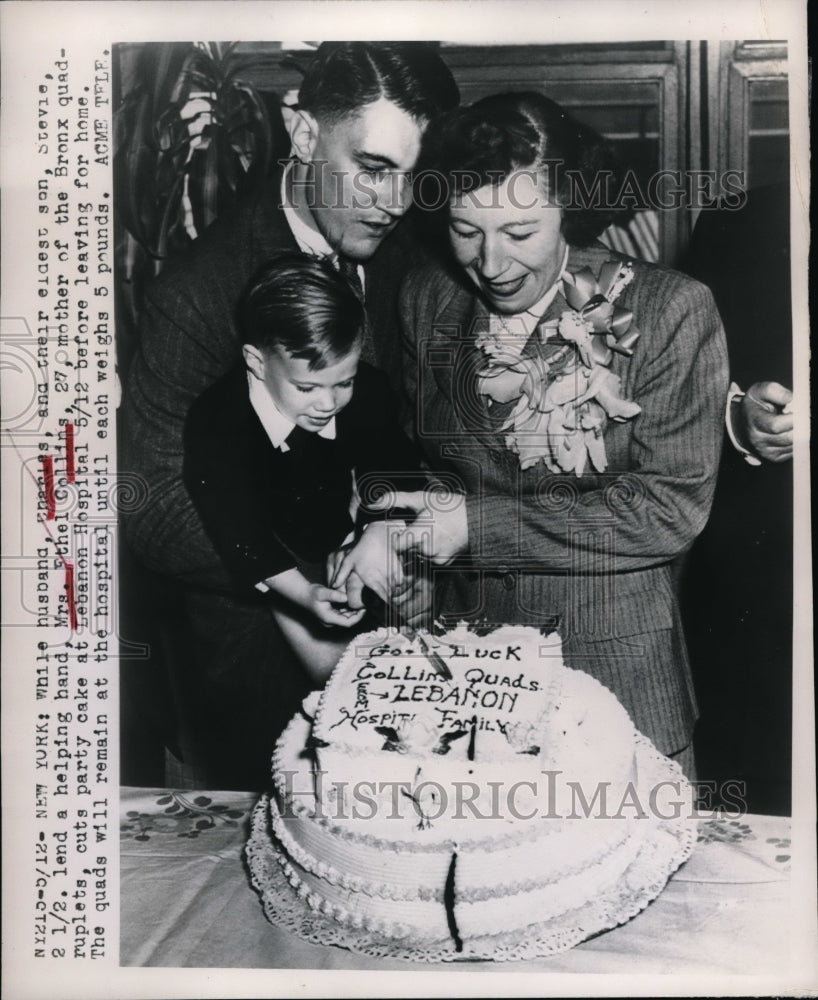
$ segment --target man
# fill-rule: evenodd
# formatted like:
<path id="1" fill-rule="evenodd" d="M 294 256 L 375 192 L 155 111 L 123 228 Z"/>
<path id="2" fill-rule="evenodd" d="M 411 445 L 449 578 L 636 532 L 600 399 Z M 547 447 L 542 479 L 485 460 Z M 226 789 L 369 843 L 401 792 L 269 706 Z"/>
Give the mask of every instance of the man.
<path id="1" fill-rule="evenodd" d="M 182 687 L 178 700 L 189 709 L 194 695 L 201 695 L 201 704 L 190 712 L 191 723 L 206 740 L 208 752 L 206 779 L 213 787 L 261 787 L 265 780 L 273 741 L 309 685 L 295 661 L 283 662 L 269 596 L 242 601 L 233 594 L 228 576 L 206 536 L 182 481 L 183 425 L 192 401 L 240 360 L 240 341 L 236 328 L 236 304 L 251 278 L 274 251 L 292 249 L 331 259 L 364 295 L 368 325 L 361 356 L 384 370 L 395 387 L 399 384 L 397 291 L 404 272 L 417 260 L 417 248 L 396 228 L 411 204 L 411 173 L 418 159 L 424 129 L 433 116 L 458 104 L 457 86 L 435 49 L 422 43 L 323 43 L 307 70 L 289 128 L 293 159 L 272 177 L 267 190 L 214 223 L 185 257 L 171 263 L 145 297 L 145 320 L 122 408 L 122 469 L 142 475 L 147 485 L 147 501 L 125 517 L 126 538 L 139 560 L 151 570 L 181 585 L 179 620 L 161 636 L 169 644 L 174 684 Z"/>
<path id="2" fill-rule="evenodd" d="M 743 208 L 702 211 L 695 228 L 684 269 L 711 287 L 724 323 L 732 378 L 726 439 L 710 520 L 688 557 L 682 580 L 684 619 L 702 710 L 696 739 L 702 778 L 746 782 L 747 805 L 752 812 L 789 813 L 790 807 L 792 676 L 792 492 L 793 418 L 789 412 L 792 380 L 792 330 L 790 278 L 790 192 L 787 184 L 751 189 Z"/>

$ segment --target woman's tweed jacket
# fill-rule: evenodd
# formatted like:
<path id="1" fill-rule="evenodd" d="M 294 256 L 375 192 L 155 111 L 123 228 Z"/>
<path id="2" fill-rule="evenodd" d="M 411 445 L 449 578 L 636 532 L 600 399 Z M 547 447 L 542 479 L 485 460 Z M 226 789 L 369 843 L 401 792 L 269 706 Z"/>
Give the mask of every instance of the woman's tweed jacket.
<path id="1" fill-rule="evenodd" d="M 410 398 L 416 399 L 417 437 L 432 468 L 450 474 L 450 482 L 465 493 L 469 532 L 469 558 L 438 573 L 436 614 L 465 619 L 557 625 L 562 637 L 567 665 L 586 670 L 616 692 L 638 727 L 665 753 L 674 753 L 691 742 L 696 706 L 673 580 L 673 561 L 688 549 L 708 519 L 722 440 L 729 371 L 723 329 L 709 289 L 670 269 L 634 261 L 634 277 L 616 303 L 632 311 L 641 336 L 630 359 L 615 354 L 611 369 L 621 376 L 624 395 L 638 402 L 642 411 L 634 420 L 609 424 L 604 437 L 609 466 L 606 474 L 552 475 L 541 465 L 523 472 L 498 431 L 499 422 L 475 391 L 475 332 L 488 322 L 486 309 L 466 280 L 431 263 L 409 275 L 401 293 L 405 377 Z M 589 266 L 596 275 L 604 262 L 619 256 L 597 244 L 585 249 L 570 248 L 568 270 Z M 557 318 L 568 306 L 559 293 L 544 318 Z"/>

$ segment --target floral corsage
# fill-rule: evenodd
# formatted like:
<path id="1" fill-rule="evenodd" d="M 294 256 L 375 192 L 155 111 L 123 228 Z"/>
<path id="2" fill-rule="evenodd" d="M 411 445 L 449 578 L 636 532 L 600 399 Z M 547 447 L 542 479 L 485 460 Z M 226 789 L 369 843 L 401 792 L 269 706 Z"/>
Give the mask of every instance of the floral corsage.
<path id="1" fill-rule="evenodd" d="M 615 352 L 630 358 L 640 333 L 631 327 L 632 313 L 613 303 L 633 277 L 632 264 L 606 261 L 597 279 L 588 267 L 562 275 L 563 294 L 570 307 L 558 319 L 540 325 L 534 338 L 516 336 L 510 329 L 492 329 L 478 338 L 477 345 L 488 358 L 488 365 L 478 374 L 478 392 L 491 402 L 516 404 L 500 429 L 509 448 L 518 455 L 522 470 L 543 462 L 551 472 L 572 472 L 581 477 L 589 463 L 599 473 L 608 467 L 603 438 L 608 420 L 624 421 L 635 417 L 641 409 L 635 402 L 622 398 L 620 378 L 608 369 Z"/>

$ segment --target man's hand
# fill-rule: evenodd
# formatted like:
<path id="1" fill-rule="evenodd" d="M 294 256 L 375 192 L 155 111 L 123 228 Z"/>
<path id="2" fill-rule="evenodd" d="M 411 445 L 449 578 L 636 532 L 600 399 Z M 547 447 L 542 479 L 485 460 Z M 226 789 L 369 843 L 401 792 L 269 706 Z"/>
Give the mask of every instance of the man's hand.
<path id="1" fill-rule="evenodd" d="M 784 462 L 792 458 L 793 448 L 793 416 L 788 410 L 793 398 L 793 392 L 776 382 L 759 382 L 752 385 L 741 400 L 739 409 L 743 425 L 741 437 L 745 440 L 750 450 L 764 460 L 776 463 Z"/>
<path id="2" fill-rule="evenodd" d="M 365 589 L 365 584 L 357 572 L 351 571 L 345 581 L 347 605 L 353 609 L 365 609 L 365 604 L 363 598 L 363 593 Z"/>
<path id="3" fill-rule="evenodd" d="M 351 607 L 359 607 L 363 587 L 367 586 L 386 603 L 390 603 L 392 592 L 403 584 L 404 576 L 401 560 L 395 553 L 395 542 L 403 522 L 374 522 L 369 524 L 356 544 L 345 550 L 330 579 L 330 586 L 337 588 L 346 587 L 347 599 Z"/>
<path id="4" fill-rule="evenodd" d="M 328 555 L 326 561 L 326 579 L 331 585 L 337 571 L 346 555 L 354 546 L 355 531 L 348 534 L 339 548 Z"/>
<path id="5" fill-rule="evenodd" d="M 468 524 L 465 497 L 458 497 L 449 510 L 434 503 L 435 490 L 417 491 L 419 492 L 398 492 L 370 505 L 372 509 L 378 509 L 379 505 L 413 511 L 416 519 L 395 539 L 395 551 L 399 554 L 415 552 L 438 565 L 446 565 L 468 548 Z"/>

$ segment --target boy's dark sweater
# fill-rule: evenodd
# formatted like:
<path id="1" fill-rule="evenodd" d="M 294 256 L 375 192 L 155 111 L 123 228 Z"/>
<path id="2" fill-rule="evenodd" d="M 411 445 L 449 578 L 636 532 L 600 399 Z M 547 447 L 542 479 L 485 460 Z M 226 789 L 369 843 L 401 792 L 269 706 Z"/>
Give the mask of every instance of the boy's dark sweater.
<path id="1" fill-rule="evenodd" d="M 238 366 L 200 395 L 192 405 L 185 423 L 184 482 L 210 539 L 240 589 L 246 593 L 259 582 L 299 565 L 322 563 L 330 552 L 339 547 L 354 525 L 349 513 L 353 470 L 366 500 L 376 481 L 399 490 L 421 489 L 426 483 L 415 448 L 400 428 L 394 397 L 382 373 L 361 362 L 350 403 L 336 415 L 336 439 L 330 440 L 296 427 L 287 440 L 289 452 L 273 446 L 249 400 L 246 368 Z"/>

